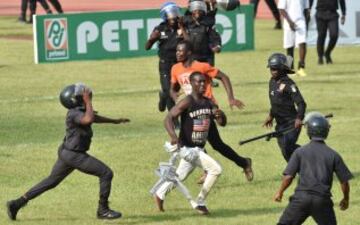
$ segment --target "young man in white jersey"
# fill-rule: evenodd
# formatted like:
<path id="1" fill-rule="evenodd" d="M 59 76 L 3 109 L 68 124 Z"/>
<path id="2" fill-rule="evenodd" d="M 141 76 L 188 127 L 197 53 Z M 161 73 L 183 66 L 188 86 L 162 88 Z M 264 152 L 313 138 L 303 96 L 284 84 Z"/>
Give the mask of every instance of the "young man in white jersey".
<path id="1" fill-rule="evenodd" d="M 283 24 L 284 36 L 283 45 L 287 52 L 287 55 L 294 56 L 294 48 L 297 47 L 299 48 L 299 58 L 298 69 L 296 74 L 303 77 L 307 75 L 305 71 L 306 44 L 307 28 L 307 22 L 310 17 L 309 0 L 279 0 L 278 4 L 278 8 L 280 12 L 284 19 L 284 26 Z M 292 67 L 293 70 L 293 64 Z"/>

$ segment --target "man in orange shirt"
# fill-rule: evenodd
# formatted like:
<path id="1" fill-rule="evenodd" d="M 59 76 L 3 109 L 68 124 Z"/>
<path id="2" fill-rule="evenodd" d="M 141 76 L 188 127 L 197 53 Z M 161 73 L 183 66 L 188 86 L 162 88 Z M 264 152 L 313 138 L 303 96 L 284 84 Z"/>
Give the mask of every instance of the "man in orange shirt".
<path id="1" fill-rule="evenodd" d="M 231 83 L 229 77 L 218 69 L 207 63 L 199 62 L 195 60 L 191 57 L 192 53 L 192 46 L 189 41 L 183 40 L 177 45 L 176 56 L 178 63 L 173 66 L 171 70 L 171 83 L 170 94 L 176 103 L 180 88 L 183 90 L 186 95 L 190 94 L 192 90 L 189 79 L 190 74 L 194 72 L 199 72 L 205 75 L 206 77 L 205 91 L 204 96 L 211 99 L 216 105 L 217 103 L 212 93 L 211 80 L 214 78 L 221 80 L 227 93 L 230 107 L 235 106 L 240 109 L 244 107 L 243 102 L 235 98 L 233 92 Z M 243 168 L 246 177 L 249 182 L 253 179 L 253 173 L 251 165 L 251 159 L 239 156 L 233 149 L 222 141 L 215 123 L 212 123 L 209 132 L 209 142 L 212 147 L 221 154 Z"/>

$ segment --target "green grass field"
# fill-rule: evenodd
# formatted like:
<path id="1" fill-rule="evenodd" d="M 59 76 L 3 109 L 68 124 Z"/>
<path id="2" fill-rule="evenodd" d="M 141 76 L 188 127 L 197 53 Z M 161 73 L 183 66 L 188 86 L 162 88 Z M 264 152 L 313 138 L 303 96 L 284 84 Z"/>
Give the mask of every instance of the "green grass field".
<path id="1" fill-rule="evenodd" d="M 281 174 L 285 164 L 275 140 L 268 142 L 260 141 L 239 147 L 237 141 L 267 132 L 261 125 L 267 115 L 269 104 L 267 93 L 269 73 L 266 67 L 267 57 L 274 52 L 282 52 L 282 32 L 272 30 L 272 21 L 256 21 L 256 50 L 236 53 L 222 53 L 217 56 L 217 66 L 230 76 L 236 96 L 247 104 L 244 110 L 230 110 L 223 87 L 214 90 L 218 100 L 228 116 L 228 126 L 220 130 L 223 139 L 241 155 L 251 157 L 254 164 L 255 180 L 250 183 L 246 181 L 241 169 L 208 147 L 208 152 L 222 164 L 224 171 L 208 198 L 208 205 L 211 215 L 205 218 L 194 212 L 179 192 L 175 190 L 169 195 L 165 203 L 166 213 L 159 213 L 148 191 L 157 179 L 153 172 L 159 162 L 169 159 L 162 146 L 168 138 L 162 123 L 165 114 L 157 111 L 159 81 L 157 69 L 157 57 L 34 65 L 33 60 L 33 43 L 29 40 L 14 40 L 15 36 L 27 37 L 31 36 L 31 26 L 16 23 L 16 17 L 0 17 L 0 107 L 0 181 L 1 193 L 0 224 L 15 224 L 7 218 L 5 204 L 7 200 L 18 197 L 48 175 L 57 157 L 57 148 L 63 138 L 65 110 L 58 101 L 59 91 L 67 84 L 82 81 L 94 89 L 94 107 L 103 115 L 111 117 L 129 117 L 132 123 L 121 125 L 93 125 L 94 137 L 90 153 L 107 163 L 115 172 L 111 197 L 111 207 L 123 211 L 123 219 L 110 222 L 98 221 L 95 215 L 98 197 L 98 179 L 75 171 L 57 187 L 32 201 L 18 213 L 18 224 L 38 225 L 77 224 L 198 224 L 238 224 L 249 225 L 276 224 L 292 193 L 295 183 L 289 188 L 281 204 L 273 202 L 272 198 L 280 184 Z M 358 46 L 336 47 L 333 57 L 334 65 L 318 66 L 315 47 L 309 47 L 306 61 L 308 76 L 304 78 L 294 77 L 308 105 L 308 111 L 316 110 L 325 113 L 334 113 L 328 144 L 338 151 L 357 178 L 360 173 L 359 133 L 360 129 L 360 62 Z M 340 212 L 338 204 L 342 197 L 339 184 L 334 178 L 333 197 L 339 225 L 358 225 L 360 220 L 360 180 L 356 179 L 351 181 L 350 209 Z M 195 183 L 201 172 L 197 170 L 185 181 L 195 197 L 200 187 Z M 309 140 L 303 131 L 298 143 L 304 144 Z M 316 224 L 310 217 L 305 224 Z"/>

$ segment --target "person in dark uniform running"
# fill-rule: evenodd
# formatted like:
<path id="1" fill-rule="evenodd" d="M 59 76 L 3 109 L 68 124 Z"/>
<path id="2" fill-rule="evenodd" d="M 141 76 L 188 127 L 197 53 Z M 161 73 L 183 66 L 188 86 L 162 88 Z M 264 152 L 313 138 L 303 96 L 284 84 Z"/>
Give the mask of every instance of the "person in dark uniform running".
<path id="1" fill-rule="evenodd" d="M 281 23 L 280 13 L 277 7 L 275 0 L 265 0 L 265 1 L 272 13 L 272 14 L 276 21 L 274 28 L 275 29 L 280 29 L 282 28 Z M 259 0 L 250 0 L 250 3 L 254 5 L 254 17 L 256 17 L 257 13 L 258 6 L 259 2 Z"/>
<path id="2" fill-rule="evenodd" d="M 297 149 L 291 157 L 283 174 L 282 184 L 274 197 L 274 201 L 281 202 L 284 191 L 290 186 L 297 173 L 299 174 L 299 181 L 294 194 L 290 197 L 290 201 L 279 220 L 278 225 L 301 225 L 310 215 L 318 225 L 337 225 L 336 218 L 331 197 L 331 189 L 333 181 L 333 174 L 335 173 L 341 185 L 341 189 L 343 193 L 343 197 L 339 204 L 341 210 L 346 210 L 349 206 L 349 197 L 350 188 L 349 181 L 353 176 L 339 154 L 324 143 L 329 133 L 330 126 L 326 118 L 321 113 L 313 112 L 307 115 L 304 120 L 308 135 L 310 139 L 309 143 Z"/>
<path id="3" fill-rule="evenodd" d="M 185 40 L 180 42 L 177 47 L 176 55 L 178 63 L 173 66 L 171 72 L 171 85 L 170 94 L 175 101 L 177 100 L 180 89 L 187 95 L 191 93 L 192 89 L 190 84 L 189 75 L 194 72 L 199 72 L 206 76 L 206 83 L 204 96 L 212 100 L 216 105 L 218 104 L 214 97 L 212 92 L 211 81 L 214 78 L 221 80 L 228 96 L 229 104 L 231 108 L 236 107 L 240 109 L 244 107 L 244 103 L 241 101 L 235 98 L 230 80 L 228 76 L 218 69 L 205 62 L 199 62 L 193 59 L 192 54 L 192 44 L 188 41 Z M 250 158 L 245 158 L 239 155 L 221 139 L 219 132 L 215 123 L 211 120 L 210 122 L 214 124 L 210 127 L 208 140 L 211 146 L 222 155 L 233 162 L 240 167 L 243 168 L 246 178 L 249 181 L 253 180 L 252 162 Z"/>
<path id="4" fill-rule="evenodd" d="M 47 0 L 22 0 L 21 7 L 21 11 L 20 16 L 18 20 L 21 22 L 27 22 L 31 24 L 33 22 L 33 18 L 31 17 L 36 14 L 37 2 L 39 2 L 44 9 L 47 14 L 51 14 L 52 12 L 49 6 L 46 1 Z M 28 21 L 26 19 L 26 12 L 29 5 L 30 13 L 30 17 Z"/>
<path id="5" fill-rule="evenodd" d="M 346 11 L 346 7 L 345 0 L 318 0 L 316 7 L 316 12 L 315 16 L 316 20 L 318 34 L 317 45 L 318 60 L 318 64 L 322 65 L 324 62 L 324 56 L 327 64 L 332 64 L 333 62 L 331 56 L 331 51 L 335 48 L 337 40 L 339 36 L 339 16 L 337 12 L 338 7 L 339 3 L 342 15 L 340 21 L 343 26 L 345 22 Z M 324 51 L 324 47 L 327 34 L 329 30 L 329 42 L 325 52 Z M 313 3 L 313 0 L 310 0 L 310 9 Z"/>
<path id="6" fill-rule="evenodd" d="M 113 119 L 97 115 L 94 111 L 92 105 L 92 95 L 89 88 L 82 84 L 74 84 L 66 87 L 60 94 L 60 100 L 63 105 L 69 109 L 65 120 L 66 128 L 66 134 L 63 141 L 58 150 L 58 158 L 49 176 L 33 187 L 22 196 L 17 199 L 13 200 L 7 202 L 7 209 L 8 215 L 11 220 L 15 220 L 19 210 L 27 204 L 27 202 L 37 197 L 43 193 L 55 187 L 60 183 L 71 173 L 76 169 L 84 173 L 99 177 L 100 183 L 100 198 L 97 213 L 98 219 L 113 219 L 122 217 L 121 213 L 110 209 L 108 203 L 113 175 L 113 171 L 104 163 L 87 153 L 90 147 L 93 132 L 91 127 L 92 123 L 112 123 L 117 124 L 129 122 L 131 120 L 125 118 Z"/>
<path id="7" fill-rule="evenodd" d="M 174 106 L 165 118 L 164 123 L 166 129 L 171 139 L 170 142 L 173 145 L 178 145 L 180 149 L 180 154 L 181 160 L 177 169 L 176 173 L 181 181 L 186 179 L 196 166 L 201 168 L 207 171 L 207 175 L 196 201 L 196 205 L 193 206 L 199 213 L 205 215 L 209 213 L 205 203 L 205 199 L 222 171 L 221 166 L 214 159 L 204 152 L 204 147 L 207 140 L 210 140 L 209 132 L 212 125 L 210 121 L 215 119 L 219 125 L 226 126 L 226 119 L 224 113 L 215 106 L 211 99 L 204 97 L 207 80 L 205 76 L 199 72 L 195 72 L 190 75 L 189 79 L 192 87 L 192 92 Z M 163 183 L 154 195 L 158 207 L 160 211 L 164 211 L 163 204 L 166 194 L 172 190 L 173 186 L 172 182 L 167 181 Z M 181 129 L 178 137 L 175 131 L 173 121 L 180 116 L 181 118 Z"/>
<path id="8" fill-rule="evenodd" d="M 269 97 L 271 106 L 269 114 L 263 125 L 268 128 L 271 128 L 273 123 L 273 119 L 277 120 L 275 130 L 278 131 L 291 127 L 295 128 L 277 138 L 278 144 L 282 152 L 283 157 L 287 161 L 289 160 L 291 155 L 295 149 L 300 146 L 296 143 L 301 130 L 302 120 L 303 120 L 306 108 L 306 104 L 298 88 L 293 80 L 288 77 L 288 74 L 292 74 L 295 72 L 290 69 L 292 58 L 281 53 L 273 53 L 268 60 L 268 67 L 270 68 L 271 78 L 269 82 Z"/>
<path id="9" fill-rule="evenodd" d="M 166 2 L 168 3 L 163 4 L 160 11 L 160 15 L 163 20 L 159 25 L 155 27 L 145 45 L 145 50 L 150 50 L 154 43 L 158 42 L 159 69 L 160 77 L 161 90 L 159 93 L 159 99 L 158 108 L 160 112 L 165 111 L 166 107 L 169 111 L 175 104 L 171 97 L 169 93 L 170 89 L 170 76 L 171 68 L 176 62 L 176 47 L 180 40 L 187 38 L 187 34 L 185 31 L 180 13 L 179 8 L 176 4 L 171 2 Z"/>
<path id="10" fill-rule="evenodd" d="M 30 23 L 30 25 L 33 21 L 33 20 L 32 16 L 36 14 L 37 2 L 39 2 L 44 9 L 47 14 L 52 14 L 52 12 L 46 0 L 22 0 L 21 3 L 21 11 L 19 19 L 18 17 L 19 22 L 26 22 Z M 63 13 L 63 11 L 61 5 L 58 0 L 49 0 L 58 13 Z M 30 13 L 30 18 L 27 22 L 26 18 L 26 12 L 29 5 Z"/>

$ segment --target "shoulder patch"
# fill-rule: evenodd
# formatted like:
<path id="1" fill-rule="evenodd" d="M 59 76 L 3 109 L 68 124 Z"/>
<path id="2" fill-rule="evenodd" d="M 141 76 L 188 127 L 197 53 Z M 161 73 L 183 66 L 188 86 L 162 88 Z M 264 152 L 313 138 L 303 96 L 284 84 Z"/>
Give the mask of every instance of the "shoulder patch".
<path id="1" fill-rule="evenodd" d="M 289 87 L 291 87 L 292 92 L 296 93 L 297 91 L 296 85 L 294 84 L 293 84 Z"/>

